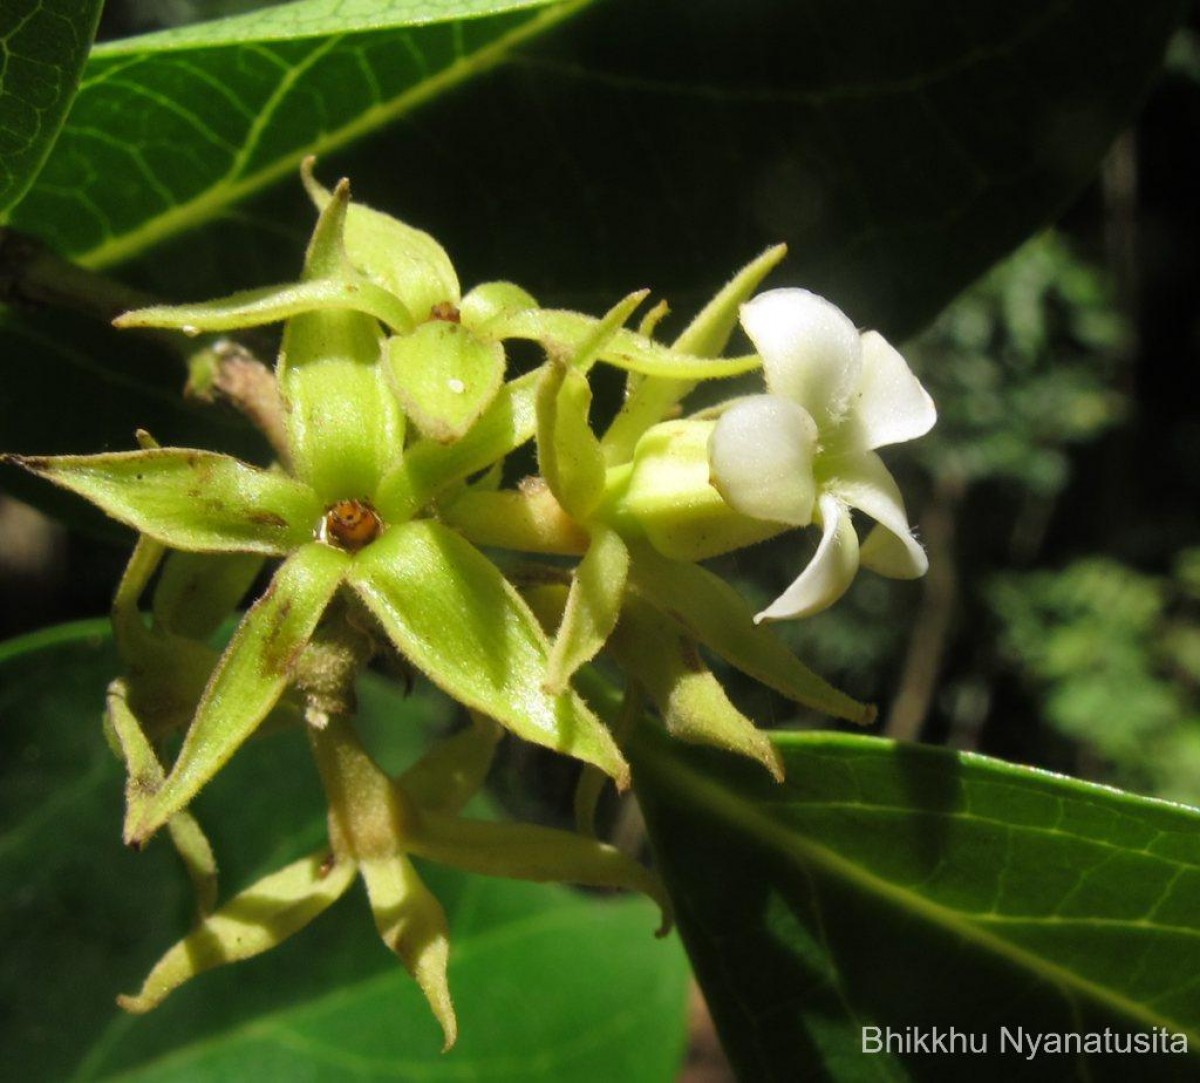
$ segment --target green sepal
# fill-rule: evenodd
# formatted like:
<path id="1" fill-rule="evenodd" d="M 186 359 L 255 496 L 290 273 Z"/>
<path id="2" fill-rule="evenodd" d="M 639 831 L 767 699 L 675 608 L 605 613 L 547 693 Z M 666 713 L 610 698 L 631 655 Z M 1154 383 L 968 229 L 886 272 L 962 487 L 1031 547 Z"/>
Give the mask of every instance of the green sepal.
<path id="1" fill-rule="evenodd" d="M 345 252 L 351 263 L 370 279 L 400 299 L 417 322 L 425 321 L 434 305 L 446 303 L 457 305 L 461 295 L 457 274 L 445 250 L 432 236 L 389 215 L 358 203 L 350 203 L 346 211 L 343 241 Z M 310 160 L 301 169 L 307 192 L 322 213 L 339 192 L 332 195 L 313 179 Z"/>
<path id="2" fill-rule="evenodd" d="M 452 813 L 460 811 L 481 788 L 493 761 L 496 747 L 504 731 L 493 719 L 477 711 L 472 711 L 470 727 L 436 743 L 414 764 L 399 776 L 398 784 L 421 809 Z"/>
<path id="3" fill-rule="evenodd" d="M 166 556 L 153 596 L 152 609 L 156 629 L 197 640 L 204 640 L 214 633 L 235 609 L 250 587 L 264 563 L 263 558 L 255 554 L 228 554 L 173 552 Z"/>
<path id="4" fill-rule="evenodd" d="M 598 514 L 627 533 L 643 533 L 660 552 L 677 560 L 701 560 L 753 544 L 791 528 L 787 525 L 753 518 L 735 511 L 709 482 L 708 441 L 715 423 L 710 421 L 679 420 L 662 422 L 645 433 L 638 442 L 632 466 L 614 467 L 607 472 L 605 508 Z"/>
<path id="5" fill-rule="evenodd" d="M 705 664 L 694 641 L 683 635 L 671 620 L 637 599 L 628 600 L 609 647 L 624 671 L 646 689 L 670 734 L 686 741 L 714 746 L 758 761 L 780 782 L 783 778 L 783 762 L 766 735 L 732 704 L 722 687 Z"/>
<path id="6" fill-rule="evenodd" d="M 769 248 L 742 268 L 702 309 L 673 343 L 673 348 L 706 356 L 715 356 L 724 348 L 737 325 L 741 306 L 754 292 L 762 281 L 787 256 L 787 245 L 779 244 Z"/>
<path id="7" fill-rule="evenodd" d="M 786 245 L 778 245 L 769 249 L 742 269 L 708 303 L 674 342 L 671 349 L 705 357 L 716 357 L 725 347 L 738 320 L 740 305 L 749 298 L 765 277 L 786 256 Z M 667 412 L 695 386 L 695 380 L 648 377 L 629 389 L 625 402 L 602 439 L 606 462 L 615 465 L 629 460 L 638 440 L 647 429 L 665 418 Z M 640 331 L 648 336 L 650 330 L 644 326 Z"/>
<path id="8" fill-rule="evenodd" d="M 619 534 L 607 528 L 598 525 L 593 532 L 590 546 L 574 573 L 562 619 L 553 643 L 545 682 L 548 692 L 557 693 L 565 689 L 576 670 L 598 654 L 617 624 L 629 566 L 629 552 Z"/>
<path id="9" fill-rule="evenodd" d="M 551 363 L 546 368 L 538 387 L 536 403 L 538 460 L 541 475 L 560 504 L 579 521 L 585 521 L 602 498 L 605 479 L 605 467 L 598 442 L 590 427 L 589 412 L 592 396 L 589 383 L 582 372 L 559 363 Z"/>
<path id="10" fill-rule="evenodd" d="M 591 765 L 584 765 L 577 781 L 573 801 L 573 810 L 577 832 L 588 837 L 596 836 L 595 819 L 599 799 L 608 778 Z M 619 712 L 607 719 L 618 745 L 623 747 L 634 726 L 642 719 L 644 711 L 644 692 L 636 680 L 629 680 L 626 686 Z"/>
<path id="11" fill-rule="evenodd" d="M 486 334 L 490 321 L 496 317 L 538 307 L 536 299 L 521 287 L 508 281 L 494 281 L 477 285 L 464 297 L 459 308 L 462 324 L 481 334 Z"/>
<path id="12" fill-rule="evenodd" d="M 605 466 L 599 443 L 591 428 L 589 417 L 592 393 L 585 374 L 600 352 L 645 297 L 645 290 L 628 296 L 612 308 L 577 345 L 572 355 L 553 354 L 539 383 L 536 402 L 538 458 L 541 475 L 560 504 L 580 522 L 586 521 L 604 494 Z"/>
<path id="13" fill-rule="evenodd" d="M 341 551 L 314 542 L 299 549 L 279 568 L 266 592 L 246 614 L 220 660 L 204 692 L 175 763 L 162 787 L 130 801 L 125 826 L 126 842 L 139 845 L 149 838 L 168 818 L 186 806 L 207 781 L 214 776 L 277 703 L 289 680 L 293 663 L 300 654 L 344 577 L 350 558 Z"/>
<path id="14" fill-rule="evenodd" d="M 700 357 L 673 349 L 630 330 L 620 329 L 597 351 L 597 358 L 622 369 L 647 375 L 692 381 L 741 375 L 757 370 L 762 365 L 758 355 L 716 359 Z M 521 311 L 500 313 L 487 323 L 487 332 L 499 338 L 519 338 L 537 341 L 553 355 L 568 356 L 575 354 L 594 332 L 599 321 L 592 317 L 565 310 L 529 309 Z"/>
<path id="15" fill-rule="evenodd" d="M 187 980 L 203 972 L 225 964 L 247 959 L 273 948 L 303 928 L 341 896 L 355 879 L 356 867 L 351 861 L 330 863 L 327 852 L 319 851 L 259 880 L 202 921 L 196 929 L 170 949 L 153 968 L 137 995 L 117 997 L 119 1006 L 136 1015 L 150 1011 Z"/>
<path id="16" fill-rule="evenodd" d="M 155 739 L 170 731 L 183 728 L 191 718 L 218 658 L 217 652 L 192 639 L 148 628 L 138 605 L 142 593 L 164 557 L 165 546 L 142 535 L 133 550 L 114 597 L 111 615 L 115 642 L 125 670 L 124 688 L 130 710 Z"/>
<path id="17" fill-rule="evenodd" d="M 503 383 L 505 360 L 504 350 L 498 342 L 483 341 L 462 325 L 444 320 L 433 320 L 422 325 L 411 333 L 390 338 L 385 349 L 386 369 L 390 384 L 406 413 L 423 435 L 440 443 L 451 443 L 461 439 L 495 399 Z"/>
<path id="18" fill-rule="evenodd" d="M 360 867 L 366 886 L 376 926 L 384 942 L 398 957 L 421 989 L 443 1031 L 444 1039 L 443 1051 L 449 1050 L 456 1042 L 457 1022 L 447 980 L 447 969 L 449 958 L 449 930 L 444 909 L 422 881 L 412 863 L 404 854 L 397 854 L 390 857 L 363 861 Z"/>
<path id="19" fill-rule="evenodd" d="M 541 882 L 565 882 L 594 887 L 621 888 L 645 893 L 659 905 L 663 916 L 658 935 L 665 935 L 671 924 L 671 904 L 661 883 L 653 873 L 612 846 L 574 833 L 535 825 L 471 820 L 431 812 L 423 814 L 407 845 L 414 855 L 475 873 Z"/>
<path id="20" fill-rule="evenodd" d="M 118 328 L 174 328 L 190 333 L 227 331 L 281 322 L 307 312 L 327 310 L 351 310 L 374 318 L 399 332 L 410 330 L 415 324 L 404 305 L 393 294 L 371 282 L 332 278 L 319 278 L 305 281 L 242 291 L 223 298 L 187 305 L 150 307 L 129 311 L 113 321 Z"/>
<path id="21" fill-rule="evenodd" d="M 490 561 L 460 536 L 435 521 L 418 520 L 395 526 L 357 556 L 347 578 L 399 650 L 452 698 L 488 715 L 523 738 L 599 766 L 624 786 L 629 769 L 607 730 L 572 690 L 552 697 L 542 687 L 549 656 L 547 637 L 524 601 Z"/>
<path id="22" fill-rule="evenodd" d="M 116 737 L 127 772 L 127 797 L 132 801 L 133 795 L 161 787 L 165 775 L 160 762 L 129 704 L 125 681 L 117 680 L 109 685 L 106 698 L 106 724 Z M 167 825 L 172 842 L 183 863 L 195 890 L 198 910 L 202 915 L 211 912 L 217 900 L 217 868 L 214 853 L 199 824 L 189 811 L 180 811 L 170 818 Z"/>
<path id="23" fill-rule="evenodd" d="M 497 492 L 468 490 L 439 506 L 440 521 L 455 528 L 477 546 L 530 552 L 578 555 L 585 552 L 589 544 L 588 532 L 573 518 L 567 514 L 541 478 L 524 480 L 519 490 L 504 490 Z"/>
<path id="24" fill-rule="evenodd" d="M 397 523 L 410 518 L 436 496 L 454 483 L 491 466 L 533 437 L 536 426 L 535 396 L 541 368 L 504 384 L 493 402 L 464 437 L 452 445 L 444 445 L 432 440 L 417 441 L 406 450 L 402 460 L 385 476 L 376 493 L 374 505 L 386 521 Z"/>
<path id="25" fill-rule="evenodd" d="M 296 474 L 311 484 L 326 504 L 345 499 L 370 499 L 384 473 L 399 460 L 403 448 L 404 418 L 383 377 L 381 359 L 383 340 L 375 319 L 344 306 L 335 310 L 303 312 L 291 318 L 285 326 L 277 370 L 291 461 Z M 331 279 L 368 292 L 379 288 L 362 279 L 348 261 L 343 242 L 349 204 L 349 185 L 343 181 L 324 205 L 305 256 L 304 282 Z M 404 331 L 412 326 L 405 311 Z"/>
<path id="26" fill-rule="evenodd" d="M 33 457 L 11 456 L 2 457 L 90 501 L 114 519 L 170 547 L 183 550 L 207 552 L 252 552 L 281 556 L 311 538 L 321 512 L 321 504 L 308 486 L 275 472 L 263 470 L 210 451 L 164 448 L 83 456 Z"/>
<path id="27" fill-rule="evenodd" d="M 277 370 L 294 473 L 309 483 L 326 505 L 338 500 L 370 498 L 387 470 L 400 460 L 403 451 L 404 417 L 386 381 L 381 362 L 382 340 L 373 319 L 351 311 L 306 313 L 295 317 L 287 323 Z"/>
<path id="28" fill-rule="evenodd" d="M 631 547 L 630 588 L 677 621 L 689 635 L 746 674 L 796 702 L 833 716 L 867 726 L 876 718 L 876 707 L 852 699 L 806 667 L 766 625 L 755 624 L 753 611 L 733 588 L 718 576 L 697 565 L 668 560 L 644 544 Z"/>

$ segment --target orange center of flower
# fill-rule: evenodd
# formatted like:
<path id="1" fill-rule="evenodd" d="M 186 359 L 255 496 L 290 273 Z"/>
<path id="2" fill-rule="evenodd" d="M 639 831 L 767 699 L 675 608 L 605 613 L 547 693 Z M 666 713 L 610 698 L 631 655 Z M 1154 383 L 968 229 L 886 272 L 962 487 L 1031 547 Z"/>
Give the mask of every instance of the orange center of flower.
<path id="1" fill-rule="evenodd" d="M 323 522 L 322 539 L 331 544 L 352 552 L 359 550 L 375 540 L 381 532 L 383 524 L 381 519 L 369 502 L 364 500 L 349 499 L 338 501 L 326 510 Z"/>

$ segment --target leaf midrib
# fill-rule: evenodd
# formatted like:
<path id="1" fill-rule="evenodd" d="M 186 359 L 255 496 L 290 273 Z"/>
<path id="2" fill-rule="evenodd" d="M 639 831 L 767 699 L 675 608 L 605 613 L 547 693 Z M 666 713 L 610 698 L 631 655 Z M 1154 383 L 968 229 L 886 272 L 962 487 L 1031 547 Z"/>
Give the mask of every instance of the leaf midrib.
<path id="1" fill-rule="evenodd" d="M 1187 1034 L 1192 1042 L 1200 1041 L 1200 1030 L 1193 1030 L 1108 988 L 984 930 L 962 914 L 886 880 L 819 843 L 784 828 L 731 791 L 680 760 L 667 760 L 645 737 L 635 740 L 638 753 L 634 771 L 650 768 L 656 784 L 690 804 L 704 809 L 708 815 L 717 815 L 740 828 L 747 835 L 805 870 L 806 862 L 820 867 L 823 871 L 955 935 L 1052 983 L 1069 1001 L 1078 993 L 1150 1027 L 1165 1027 L 1174 1032 Z"/>
<path id="2" fill-rule="evenodd" d="M 527 22 L 390 99 L 375 104 L 344 125 L 282 157 L 262 169 L 235 180 L 226 176 L 197 196 L 148 219 L 134 229 L 72 256 L 77 263 L 93 269 L 102 269 L 124 261 L 174 235 L 214 218 L 225 208 L 257 192 L 295 170 L 306 156 L 332 153 L 376 129 L 408 113 L 430 99 L 500 64 L 516 46 L 571 18 L 595 0 L 567 0 L 562 4 L 539 12 Z M 328 39 L 321 51 L 333 47 L 346 36 Z M 243 148 L 243 159 L 249 156 L 248 148 Z"/>

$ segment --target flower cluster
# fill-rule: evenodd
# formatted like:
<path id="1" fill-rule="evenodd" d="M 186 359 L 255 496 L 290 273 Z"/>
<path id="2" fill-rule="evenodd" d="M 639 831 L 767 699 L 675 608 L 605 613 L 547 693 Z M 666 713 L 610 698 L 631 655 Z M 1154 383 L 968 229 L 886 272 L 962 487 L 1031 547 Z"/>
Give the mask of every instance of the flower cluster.
<path id="1" fill-rule="evenodd" d="M 202 916 L 196 929 L 166 954 L 125 1007 L 144 1012 L 197 972 L 265 951 L 311 921 L 362 875 L 380 934 L 418 981 L 452 1044 L 457 1028 L 446 979 L 450 937 L 445 915 L 411 863 L 415 856 L 483 873 L 636 889 L 670 907 L 655 875 L 594 835 L 590 821 L 600 783 L 630 784 L 624 745 L 632 726 L 660 723 L 676 736 L 754 758 L 779 778 L 779 755 L 701 662 L 700 646 L 801 704 L 861 723 L 874 713 L 814 675 L 759 621 L 814 613 L 842 593 L 860 562 L 892 576 L 919 576 L 925 565 L 893 481 L 872 449 L 921 434 L 933 423 L 933 406 L 898 354 L 873 332 L 861 336 L 835 307 L 802 291 L 776 290 L 748 300 L 784 252 L 773 248 L 734 277 L 670 347 L 653 339 L 659 308 L 634 331 L 624 326 L 646 295 L 631 294 L 601 319 L 543 307 L 513 283 L 488 282 L 463 295 L 450 259 L 430 236 L 350 200 L 346 181 L 329 193 L 305 173 L 319 215 L 299 281 L 196 305 L 143 309 L 120 318 L 119 325 L 217 332 L 282 321 L 279 361 L 251 411 L 271 437 L 279 461 L 265 469 L 205 450 L 160 447 L 143 432 L 139 451 L 14 460 L 90 501 L 141 536 L 114 602 L 114 629 L 126 672 L 109 687 L 107 727 L 128 768 L 126 841 L 140 847 L 164 826 L 196 882 Z M 329 801 L 329 845 L 218 905 L 214 858 L 189 803 L 267 719 L 306 731 Z M 354 682 L 374 656 L 394 654 L 467 709 L 471 723 L 394 778 L 373 763 L 353 728 Z M 461 810 L 483 783 L 502 730 L 582 761 L 578 832 L 470 819 Z M 757 618 L 735 591 L 697 561 L 814 522 L 823 530 L 816 558 L 789 589 Z M 749 373 L 763 365 L 769 391 L 693 418 L 672 417 L 696 382 Z M 589 371 L 599 362 L 627 370 L 629 393 L 602 434 L 592 428 Z M 206 644 L 270 559 L 280 563 L 220 654 Z M 501 484 L 506 457 L 535 440 L 539 474 L 509 489 Z M 506 341 L 538 342 L 546 361 L 529 373 L 508 372 Z M 759 352 L 745 357 L 720 357 L 739 317 Z M 628 681 L 616 698 L 592 663 L 603 650 Z M 860 550 L 848 509 L 853 507 L 879 522 Z M 539 553 L 578 557 L 574 570 L 529 564 Z M 167 768 L 160 759 L 164 736 L 183 729 L 183 744 Z M 504 570 L 485 550 L 524 553 L 520 568 Z"/>

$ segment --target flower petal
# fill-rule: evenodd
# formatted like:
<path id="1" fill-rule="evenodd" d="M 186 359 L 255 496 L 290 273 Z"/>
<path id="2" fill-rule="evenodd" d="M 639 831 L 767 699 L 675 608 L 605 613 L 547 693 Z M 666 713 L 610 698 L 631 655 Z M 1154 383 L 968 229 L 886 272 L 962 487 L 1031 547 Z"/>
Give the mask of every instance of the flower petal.
<path id="1" fill-rule="evenodd" d="M 862 337 L 862 378 L 852 411 L 859 423 L 866 447 L 873 448 L 914 439 L 928 432 L 936 422 L 937 414 L 933 401 L 898 351 L 876 332 L 868 331 Z"/>
<path id="2" fill-rule="evenodd" d="M 862 369 L 860 336 L 852 322 L 832 303 L 804 289 L 773 289 L 755 297 L 741 308 L 741 323 L 761 355 L 768 388 L 772 394 L 790 399 L 806 409 L 821 428 L 840 419 L 858 386 Z"/>
<path id="3" fill-rule="evenodd" d="M 818 513 L 823 525 L 822 539 L 812 560 L 802 573 L 783 594 L 764 610 L 755 616 L 755 621 L 793 619 L 814 615 L 832 605 L 848 588 L 859 566 L 859 544 L 848 510 L 836 496 L 825 492 L 818 501 Z"/>
<path id="4" fill-rule="evenodd" d="M 734 404 L 720 416 L 709 440 L 710 477 L 713 485 L 732 508 L 750 517 L 802 526 L 811 523 L 816 494 L 813 466 L 818 437 L 817 425 L 805 409 L 788 399 L 761 394 Z"/>
<path id="5" fill-rule="evenodd" d="M 828 482 L 829 489 L 849 505 L 862 511 L 881 524 L 871 532 L 860 551 L 861 564 L 880 574 L 893 578 L 908 579 L 923 576 L 928 568 L 928 559 L 923 548 L 912 533 L 902 497 L 895 481 L 878 455 L 869 452 L 838 462 L 838 476 Z"/>

